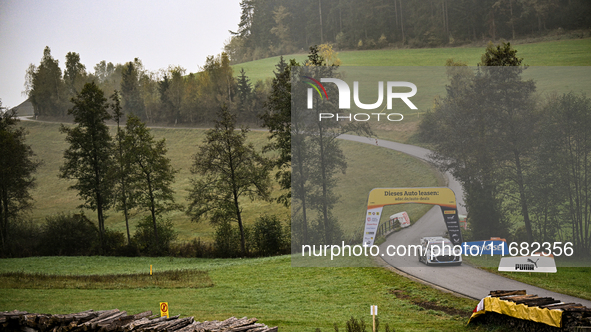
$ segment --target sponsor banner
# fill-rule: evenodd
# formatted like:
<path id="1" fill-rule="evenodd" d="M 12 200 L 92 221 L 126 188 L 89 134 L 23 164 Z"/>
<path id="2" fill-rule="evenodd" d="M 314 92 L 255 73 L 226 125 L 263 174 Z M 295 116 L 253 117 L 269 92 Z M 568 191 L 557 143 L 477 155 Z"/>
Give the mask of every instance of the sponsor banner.
<path id="1" fill-rule="evenodd" d="M 461 232 L 457 210 L 455 194 L 450 188 L 442 187 L 436 187 L 434 188 L 376 188 L 371 190 L 368 197 L 367 212 L 365 219 L 364 244 L 369 246 L 373 245 L 380 219 L 380 215 L 372 213 L 381 213 L 384 206 L 411 203 L 434 205 L 440 206 L 452 245 L 459 245 L 463 242 Z"/>
<path id="2" fill-rule="evenodd" d="M 532 272 L 555 273 L 557 272 L 555 261 L 553 257 L 541 256 L 521 256 L 519 257 L 503 257 L 499 264 L 498 271 L 510 272 Z"/>
<path id="3" fill-rule="evenodd" d="M 459 245 L 463 242 L 459 220 L 456 207 L 451 208 L 447 206 L 441 205 L 440 207 L 442 211 L 444 220 L 448 231 L 449 238 L 453 245 Z"/>
<path id="4" fill-rule="evenodd" d="M 456 200 L 454 192 L 450 188 L 440 187 L 434 188 L 375 188 L 370 192 L 368 200 L 368 208 L 390 205 L 409 203 L 415 203 L 424 204 L 445 206 L 456 210 Z"/>
<path id="5" fill-rule="evenodd" d="M 383 207 L 378 207 L 376 208 L 368 209 L 365 218 L 365 223 L 364 236 L 363 241 L 364 245 L 370 246 L 373 245 L 376 236 L 379 223 L 382 212 Z"/>
<path id="6" fill-rule="evenodd" d="M 494 255 L 505 256 L 509 255 L 509 250 L 507 245 L 505 241 L 495 240 L 490 240 L 486 241 L 480 241 L 466 242 L 462 243 L 462 255 Z M 476 246 L 477 248 L 473 247 Z"/>
<path id="7" fill-rule="evenodd" d="M 390 216 L 390 220 L 393 221 L 398 221 L 401 227 L 403 228 L 407 227 L 411 225 L 409 216 L 408 215 L 406 211 L 404 211 Z"/>

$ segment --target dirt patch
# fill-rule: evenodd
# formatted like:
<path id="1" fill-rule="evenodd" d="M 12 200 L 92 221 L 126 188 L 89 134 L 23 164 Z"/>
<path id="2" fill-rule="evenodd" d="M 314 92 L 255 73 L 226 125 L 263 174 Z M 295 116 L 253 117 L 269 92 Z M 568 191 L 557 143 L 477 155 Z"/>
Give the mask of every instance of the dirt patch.
<path id="1" fill-rule="evenodd" d="M 147 273 L 133 274 L 82 275 L 54 275 L 39 273 L 32 273 L 16 272 L 0 273 L 0 289 L 113 289 L 157 288 L 200 288 L 213 287 L 214 283 L 209 276 L 207 271 L 195 270 L 173 270 L 169 271 L 156 272 L 151 275 Z"/>
<path id="2" fill-rule="evenodd" d="M 440 305 L 434 302 L 429 301 L 425 301 L 419 298 L 413 297 L 401 290 L 390 290 L 390 293 L 396 296 L 396 298 L 410 301 L 412 303 L 425 309 L 445 312 L 446 314 L 454 316 L 469 317 L 471 316 L 472 312 L 458 309 L 450 307 Z"/>

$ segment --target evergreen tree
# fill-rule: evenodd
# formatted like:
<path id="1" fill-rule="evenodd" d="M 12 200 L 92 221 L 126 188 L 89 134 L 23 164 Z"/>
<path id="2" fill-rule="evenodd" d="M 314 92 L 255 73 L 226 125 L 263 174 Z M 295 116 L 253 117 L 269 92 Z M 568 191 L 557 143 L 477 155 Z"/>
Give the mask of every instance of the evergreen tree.
<path id="1" fill-rule="evenodd" d="M 260 116 L 263 122 L 263 126 L 269 130 L 270 134 L 269 138 L 270 142 L 264 149 L 267 151 L 277 151 L 279 154 L 278 158 L 274 161 L 274 165 L 278 170 L 276 177 L 282 189 L 288 191 L 277 199 L 288 206 L 291 195 L 290 189 L 292 181 L 291 176 L 291 160 L 292 156 L 291 145 L 292 132 L 291 121 L 291 111 L 292 107 L 291 92 L 291 67 L 298 65 L 293 59 L 289 65 L 285 61 L 283 57 L 280 57 L 280 61 L 276 66 L 270 94 L 265 105 L 265 112 Z"/>
<path id="2" fill-rule="evenodd" d="M 308 160 L 300 161 L 310 163 L 308 180 L 312 184 L 306 193 L 311 206 L 318 214 L 316 227 L 319 232 L 315 232 L 318 236 L 313 240 L 318 243 L 333 244 L 340 240 L 340 229 L 338 223 L 332 214 L 332 209 L 340 197 L 333 191 L 336 185 L 335 176 L 336 172 L 345 172 L 347 165 L 342 151 L 336 137 L 348 130 L 336 121 L 313 121 L 313 125 L 306 129 L 308 133 Z M 327 66 L 325 60 L 319 53 L 319 47 L 311 47 L 307 62 L 298 76 L 310 76 L 316 79 L 334 77 L 338 75 L 336 71 L 337 65 Z M 316 100 L 316 105 L 312 111 L 314 119 L 318 119 L 319 113 L 339 113 L 340 111 L 334 101 L 323 100 L 325 101 Z M 337 93 L 334 86 L 327 87 L 333 96 Z M 296 110 L 300 112 L 301 108 Z"/>
<path id="3" fill-rule="evenodd" d="M 244 68 L 241 68 L 237 83 L 237 88 L 239 100 L 238 101 L 238 117 L 242 120 L 250 120 L 251 104 L 253 96 L 252 86 L 251 85 L 250 80 L 246 75 Z"/>
<path id="4" fill-rule="evenodd" d="M 177 124 L 178 122 L 183 120 L 180 113 L 183 101 L 185 98 L 184 91 L 185 93 L 185 82 L 184 75 L 186 70 L 179 66 L 175 67 L 169 67 L 168 71 L 170 72 L 171 78 L 165 92 L 167 95 L 167 99 L 170 104 L 170 113 L 166 115 L 170 122 Z"/>
<path id="5" fill-rule="evenodd" d="M 145 115 L 144 103 L 140 93 L 139 80 L 140 75 L 138 65 L 142 63 L 137 58 L 132 62 L 126 63 L 123 67 L 121 81 L 121 91 L 124 113 L 139 116 L 141 117 Z"/>
<path id="6" fill-rule="evenodd" d="M 65 116 L 67 102 L 64 89 L 64 83 L 62 79 L 62 72 L 59 66 L 59 62 L 52 57 L 50 47 L 45 47 L 40 65 L 37 67 L 29 67 L 29 71 L 34 70 L 32 73 L 28 72 L 27 76 L 31 76 L 30 88 L 28 90 L 28 94 L 34 107 L 36 114 L 43 116 Z"/>
<path id="7" fill-rule="evenodd" d="M 171 81 L 168 74 L 164 74 L 163 78 L 158 83 L 158 90 L 160 97 L 161 112 L 162 112 L 164 116 L 172 114 L 173 110 L 173 106 L 169 96 L 168 90 L 170 89 Z"/>
<path id="8" fill-rule="evenodd" d="M 74 96 L 76 92 L 80 91 L 83 86 L 86 73 L 86 69 L 84 65 L 80 62 L 80 54 L 73 52 L 68 52 L 66 56 L 66 69 L 64 72 L 64 79 L 68 92 L 70 96 Z"/>

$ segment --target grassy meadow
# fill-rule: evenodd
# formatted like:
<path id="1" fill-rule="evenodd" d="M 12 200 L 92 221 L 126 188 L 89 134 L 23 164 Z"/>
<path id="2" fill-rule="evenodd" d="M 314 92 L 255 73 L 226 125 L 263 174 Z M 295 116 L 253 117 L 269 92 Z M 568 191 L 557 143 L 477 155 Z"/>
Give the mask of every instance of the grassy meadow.
<path id="1" fill-rule="evenodd" d="M 443 185 L 435 170 L 428 164 L 404 154 L 370 145 L 347 141 L 341 141 L 348 165 L 347 174 L 339 174 L 337 191 L 342 197 L 341 202 L 334 212 L 341 223 L 347 237 L 362 230 L 368 192 L 375 187 L 435 186 Z M 47 216 L 63 212 L 76 212 L 81 203 L 74 190 L 69 190 L 70 181 L 58 178 L 59 168 L 63 162 L 63 152 L 66 148 L 65 135 L 59 132 L 59 125 L 54 123 L 32 122 L 22 121 L 21 123 L 29 132 L 27 139 L 33 150 L 43 162 L 37 173 L 37 186 L 32 192 L 35 202 L 29 217 L 35 222 L 42 223 Z M 197 153 L 205 135 L 205 129 L 175 129 L 151 128 L 156 139 L 166 138 L 168 150 L 167 156 L 171 159 L 173 167 L 178 170 L 174 185 L 176 202 L 186 205 L 188 192 L 190 187 L 192 156 Z M 183 211 L 177 211 L 167 215 L 177 229 L 180 242 L 199 238 L 204 241 L 212 241 L 214 229 L 206 220 L 195 224 Z M 260 213 L 275 214 L 285 220 L 290 218 L 289 209 L 276 202 L 242 200 L 246 224 L 252 224 Z M 119 231 L 125 232 L 125 224 L 122 212 L 108 210 L 107 227 Z M 253 131 L 248 134 L 248 139 L 259 151 L 267 142 L 267 132 Z M 148 212 L 135 210 L 132 214 L 131 224 L 132 232 L 138 220 Z M 424 207 L 416 206 L 409 210 L 410 217 L 419 217 L 427 211 Z M 92 220 L 96 219 L 96 214 L 86 209 L 85 214 Z M 384 165 L 369 165 L 367 160 L 380 160 Z M 273 192 L 277 195 L 279 188 L 275 183 Z"/>
<path id="2" fill-rule="evenodd" d="M 474 46 L 447 48 L 395 49 L 352 51 L 342 51 L 337 53 L 344 67 L 353 66 L 444 66 L 447 59 L 464 62 L 473 67 L 479 62 L 486 45 Z M 524 63 L 530 66 L 591 66 L 591 38 L 581 39 L 561 40 L 532 43 L 512 43 L 519 56 L 524 58 Z M 244 68 L 248 77 L 253 81 L 266 79 L 273 76 L 274 67 L 279 61 L 279 57 L 272 57 L 255 61 L 233 65 L 235 72 L 239 72 L 240 68 Z M 301 63 L 307 59 L 307 54 L 284 55 L 284 59 L 294 59 Z"/>
<path id="3" fill-rule="evenodd" d="M 35 222 L 42 222 L 46 216 L 63 212 L 67 213 L 79 211 L 78 206 L 82 203 L 77 196 L 76 191 L 67 189 L 71 182 L 58 178 L 59 168 L 63 163 L 63 152 L 67 147 L 65 140 L 65 135 L 59 132 L 59 125 L 54 123 L 30 122 L 24 121 L 20 123 L 29 131 L 27 141 L 43 164 L 37 171 L 37 186 L 32 192 L 35 202 L 29 217 Z M 190 185 L 192 157 L 198 151 L 198 147 L 205 137 L 205 131 L 197 129 L 169 129 L 155 128 L 151 130 L 156 139 L 166 138 L 168 151 L 167 157 L 171 159 L 173 167 L 178 170 L 174 185 L 176 203 L 185 204 Z M 174 223 L 179 233 L 179 240 L 189 240 L 195 238 L 211 240 L 213 232 L 211 225 L 206 222 L 194 223 L 183 211 L 177 211 L 167 215 Z M 244 211 L 247 222 L 253 222 L 259 211 L 270 211 L 284 218 L 289 218 L 288 209 L 270 202 L 257 201 L 246 205 Z M 122 212 L 109 210 L 107 214 L 106 227 L 119 231 L 125 232 L 125 224 Z M 266 134 L 262 132 L 251 132 L 248 140 L 260 148 L 267 142 Z M 141 217 L 146 215 L 145 211 L 134 210 L 132 214 L 131 225 L 133 230 L 136 223 Z M 92 220 L 96 220 L 96 214 L 86 209 L 85 214 Z M 111 127 L 113 135 L 116 128 Z"/>
<path id="4" fill-rule="evenodd" d="M 342 62 L 339 71 L 344 74 L 344 79 L 352 86 L 351 81 L 359 81 L 361 102 L 373 103 L 376 99 L 375 82 L 387 79 L 412 82 L 418 86 L 417 94 L 411 98 L 419 110 L 411 110 L 400 101 L 394 102 L 392 111 L 403 114 L 405 119 L 400 122 L 374 124 L 374 132 L 381 138 L 405 143 L 420 144 L 415 135 L 421 115 L 432 107 L 434 99 L 445 94 L 445 85 L 448 81 L 446 75 L 444 65 L 449 58 L 457 62 L 463 62 L 470 66 L 476 66 L 487 45 L 483 44 L 478 46 L 472 46 L 449 48 L 395 49 L 351 51 L 337 52 Z M 591 70 L 587 68 L 575 68 L 582 66 L 591 66 L 591 38 L 581 39 L 558 40 L 530 43 L 516 42 L 511 45 L 518 51 L 517 55 L 524 58 L 524 63 L 531 67 L 522 75 L 526 79 L 534 79 L 537 83 L 537 92 L 541 97 L 554 92 L 562 93 L 570 91 L 591 93 L 588 89 L 591 85 Z M 252 81 L 272 77 L 275 66 L 279 61 L 279 56 L 245 63 L 233 65 L 236 74 L 243 67 Z M 307 58 L 307 54 L 284 55 L 284 59 L 293 59 L 302 64 Z M 557 68 L 548 68 L 548 66 L 571 66 L 571 69 Z M 352 105 L 352 113 L 360 112 Z"/>
<path id="5" fill-rule="evenodd" d="M 32 312 L 67 313 L 92 309 L 96 310 L 116 308 L 134 313 L 150 310 L 157 313 L 159 302 L 169 302 L 170 315 L 195 316 L 195 320 L 221 320 L 231 317 L 255 317 L 269 326 L 279 326 L 281 332 L 313 332 L 317 327 L 325 331 L 333 331 L 333 323 L 338 323 L 340 328 L 344 330 L 344 322 L 351 317 L 371 319 L 368 314 L 370 305 L 378 305 L 382 332 L 385 323 L 399 331 L 452 331 L 473 330 L 465 326 L 469 314 L 478 302 L 456 297 L 413 282 L 386 269 L 373 267 L 363 268 L 291 268 L 289 255 L 257 259 L 192 259 L 170 258 L 44 257 L 0 260 L 0 277 L 9 272 L 36 273 L 70 276 L 75 275 L 141 274 L 148 275 L 150 263 L 156 272 L 180 269 L 191 269 L 202 274 L 206 272 L 214 286 L 177 288 L 172 284 L 167 286 L 112 289 L 30 288 L 24 287 L 8 289 L 0 287 L 0 310 L 11 310 L 15 308 Z"/>

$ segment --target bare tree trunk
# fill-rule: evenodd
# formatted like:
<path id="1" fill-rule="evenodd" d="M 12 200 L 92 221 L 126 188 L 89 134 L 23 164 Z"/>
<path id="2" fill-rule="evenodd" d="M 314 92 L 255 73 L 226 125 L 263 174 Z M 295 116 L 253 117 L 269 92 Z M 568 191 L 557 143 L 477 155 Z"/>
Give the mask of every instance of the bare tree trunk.
<path id="1" fill-rule="evenodd" d="M 402 39 L 403 45 L 405 42 L 404 24 L 403 22 L 403 15 L 402 0 L 398 0 L 400 1 L 400 21 L 401 25 Z"/>
<path id="2" fill-rule="evenodd" d="M 511 27 L 512 29 L 512 38 L 514 41 L 516 37 L 515 36 L 514 19 L 513 14 L 512 1 L 514 0 L 509 0 L 510 10 Z"/>
<path id="3" fill-rule="evenodd" d="M 496 40 L 496 28 L 495 24 L 494 9 L 491 11 L 492 15 L 492 37 L 493 41 Z"/>
<path id="4" fill-rule="evenodd" d="M 233 191 L 234 199 L 234 203 L 237 213 L 237 218 L 239 226 L 241 238 L 241 247 L 242 257 L 246 257 L 245 239 L 244 232 L 243 224 L 241 219 L 241 215 L 239 205 L 237 192 L 234 187 L 234 193 Z"/>
<path id="5" fill-rule="evenodd" d="M 340 0 L 339 1 L 339 5 L 338 3 L 339 9 L 339 32 L 342 32 L 343 31 L 342 24 L 342 10 Z"/>
<path id="6" fill-rule="evenodd" d="M 450 33 L 449 26 L 448 9 L 448 7 L 447 0 L 444 0 L 445 6 L 445 12 L 446 32 L 449 38 L 449 31 Z"/>
<path id="7" fill-rule="evenodd" d="M 446 15 L 445 0 L 442 0 L 441 5 L 442 14 L 443 32 L 444 30 L 447 34 L 447 26 Z"/>
<path id="8" fill-rule="evenodd" d="M 123 149 L 122 142 L 121 131 L 119 123 L 119 116 L 117 119 L 117 132 L 119 159 L 119 170 L 121 174 L 120 176 L 121 182 L 122 205 L 123 205 L 126 228 L 127 233 L 128 245 L 132 244 L 131 243 L 130 237 L 129 222 L 129 218 L 127 204 L 127 187 L 125 179 L 123 167 Z"/>
<path id="9" fill-rule="evenodd" d="M 523 217 L 529 242 L 533 241 L 533 234 L 529 215 L 524 183 L 520 158 L 518 150 L 514 150 L 515 165 L 516 167 L 517 179 L 519 190 L 522 212 Z"/>
<path id="10" fill-rule="evenodd" d="M 398 18 L 398 13 L 397 0 L 394 0 L 395 19 L 396 25 L 396 29 L 399 25 Z"/>
<path id="11" fill-rule="evenodd" d="M 155 205 L 155 200 L 154 198 L 152 185 L 151 181 L 150 174 L 146 174 L 146 178 L 148 186 L 148 190 L 150 201 L 150 207 L 151 215 L 153 223 L 155 238 L 156 244 L 158 244 L 158 234 L 156 218 Z"/>
<path id="12" fill-rule="evenodd" d="M 8 196 L 6 192 L 6 190 L 2 190 L 2 196 L 0 204 L 0 236 L 2 243 L 2 248 L 4 251 L 5 247 L 5 242 L 7 237 L 8 219 Z"/>
<path id="13" fill-rule="evenodd" d="M 322 210 L 324 225 L 324 238 L 327 244 L 332 244 L 332 241 L 329 227 L 328 212 L 328 198 L 326 174 L 324 146 L 324 138 L 323 134 L 324 132 L 323 128 L 319 125 L 319 136 L 320 158 L 321 173 L 322 185 L 322 196 L 323 200 L 322 205 Z"/>
<path id="14" fill-rule="evenodd" d="M 230 146 L 231 146 L 230 142 L 226 142 L 230 150 L 230 156 L 229 160 L 230 168 L 230 175 L 232 184 L 232 188 L 233 200 L 236 211 L 237 220 L 239 227 L 241 238 L 241 248 L 242 256 L 246 258 L 245 238 L 243 225 L 241 217 L 241 211 L 239 206 L 238 197 L 238 191 L 236 187 L 236 181 L 235 174 L 234 161 L 232 155 Z"/>
<path id="15" fill-rule="evenodd" d="M 295 133 L 298 135 L 292 137 L 292 151 L 297 166 L 294 170 L 299 175 L 294 186 L 301 197 L 294 194 L 294 198 L 298 198 L 301 199 L 303 220 L 302 221 L 302 244 L 307 244 L 308 237 L 307 216 L 307 202 L 305 192 L 305 186 L 306 180 L 304 167 L 303 163 L 304 157 L 302 154 L 303 144 L 304 146 L 305 142 L 299 140 L 300 136 L 300 132 L 299 121 L 292 122 L 295 129 Z M 293 166 L 293 160 L 292 163 Z"/>
<path id="16" fill-rule="evenodd" d="M 297 152 L 298 153 L 299 161 L 298 166 L 298 170 L 300 174 L 300 178 L 301 180 L 299 184 L 299 189 L 302 194 L 301 200 L 302 204 L 303 221 L 302 222 L 302 244 L 306 244 L 308 239 L 307 216 L 307 210 L 306 201 L 307 203 L 305 192 L 305 182 L 303 166 L 301 162 L 303 157 L 299 148 Z"/>
<path id="17" fill-rule="evenodd" d="M 321 0 L 319 0 L 319 9 L 320 27 L 320 36 L 321 44 L 323 44 L 323 25 L 322 21 Z"/>

